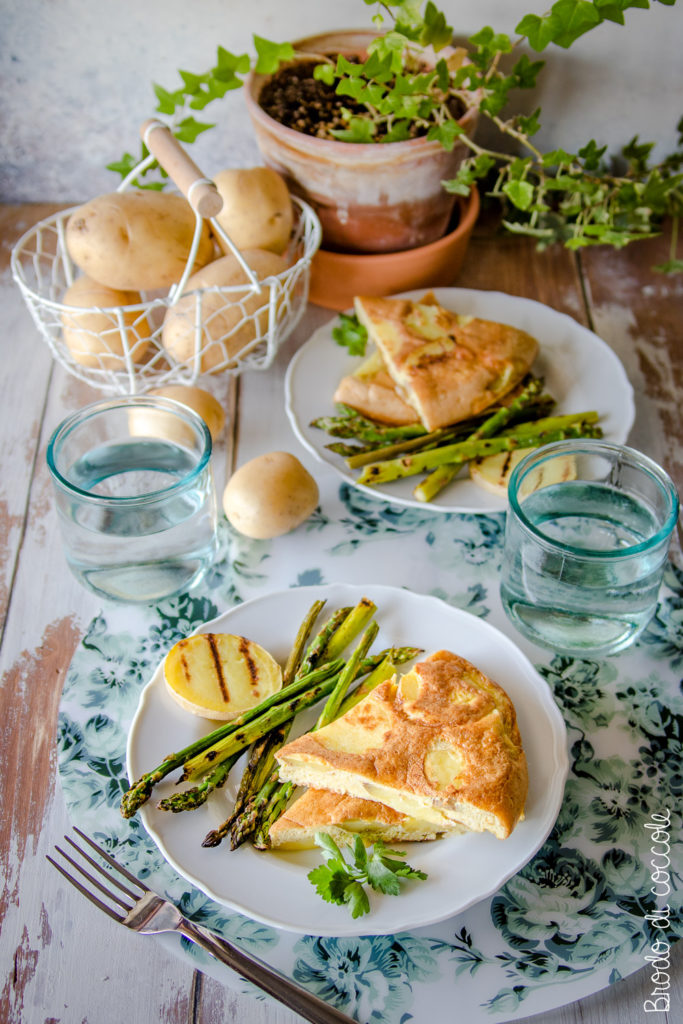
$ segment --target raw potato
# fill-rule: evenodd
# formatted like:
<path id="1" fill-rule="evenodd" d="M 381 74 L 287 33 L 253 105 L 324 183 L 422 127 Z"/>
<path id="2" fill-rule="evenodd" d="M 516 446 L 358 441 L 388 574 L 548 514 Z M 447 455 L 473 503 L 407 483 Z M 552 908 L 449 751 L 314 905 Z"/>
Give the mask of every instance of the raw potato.
<path id="1" fill-rule="evenodd" d="M 180 402 L 192 409 L 199 414 L 208 426 L 212 439 L 215 443 L 221 434 L 225 425 L 226 418 L 224 410 L 220 403 L 210 392 L 197 387 L 186 385 L 172 385 L 150 390 L 149 395 L 164 397 Z"/>
<path id="2" fill-rule="evenodd" d="M 319 493 L 316 482 L 297 458 L 288 452 L 276 451 L 257 457 L 246 463 L 235 472 L 228 482 L 223 495 L 223 506 L 226 516 L 233 527 L 246 536 L 257 539 L 269 539 L 292 531 L 308 518 L 318 505 Z"/>
<path id="3" fill-rule="evenodd" d="M 150 329 L 144 310 L 127 310 L 119 308 L 138 305 L 142 302 L 138 292 L 112 289 L 97 282 L 86 276 L 80 276 L 67 290 L 61 300 L 64 305 L 79 307 L 86 311 L 61 314 L 64 341 L 73 359 L 83 366 L 122 371 L 126 369 L 125 351 L 126 347 L 134 363 L 142 362 L 148 349 Z M 124 327 L 124 338 L 119 324 L 118 316 L 119 310 Z"/>
<path id="4" fill-rule="evenodd" d="M 164 677 L 168 691 L 181 707 L 199 716 L 220 720 L 230 720 L 281 689 L 283 680 L 281 667 L 266 650 L 256 643 L 237 634 L 197 634 L 179 641 L 169 650 L 164 662 Z"/>
<path id="5" fill-rule="evenodd" d="M 195 444 L 195 432 L 190 426 L 171 413 L 141 406 L 130 410 L 128 417 L 129 432 L 135 436 L 158 437 L 189 448 Z M 225 425 L 225 413 L 219 402 L 211 393 L 200 388 L 187 385 L 176 385 L 152 389 L 146 395 L 167 398 L 180 403 L 196 412 L 205 422 L 209 430 L 213 443 L 217 440 Z"/>
<path id="6" fill-rule="evenodd" d="M 223 170 L 214 177 L 213 181 L 223 200 L 223 207 L 216 219 L 239 250 L 259 248 L 282 254 L 288 246 L 293 224 L 293 209 L 290 195 L 283 178 L 274 170 L 268 167 L 257 166 L 252 168 Z M 217 240 L 225 254 L 231 251 L 218 234 Z"/>
<path id="7" fill-rule="evenodd" d="M 83 205 L 69 217 L 66 229 L 66 246 L 72 259 L 81 270 L 96 281 L 116 289 L 154 290 L 167 288 L 182 277 L 190 251 L 196 223 L 195 215 L 186 200 L 180 196 L 151 191 L 133 192 L 104 194 Z M 204 223 L 194 269 L 202 267 L 214 257 L 214 246 L 208 225 Z"/>
<path id="8" fill-rule="evenodd" d="M 201 289 L 227 288 L 247 284 L 248 288 L 227 295 L 219 291 L 201 291 L 201 342 L 200 372 L 217 373 L 235 364 L 235 358 L 247 351 L 252 343 L 261 339 L 268 327 L 270 286 L 265 286 L 258 295 L 252 291 L 247 276 L 234 255 L 230 254 L 212 262 L 189 279 L 185 291 L 189 293 Z M 162 332 L 162 345 L 177 362 L 189 362 L 194 360 L 198 315 L 198 294 L 184 294 L 177 303 L 167 309 Z M 283 257 L 262 249 L 248 249 L 243 252 L 244 259 L 260 280 L 280 274 L 287 269 L 288 263 Z M 255 318 L 242 322 L 245 317 L 256 313 Z"/>

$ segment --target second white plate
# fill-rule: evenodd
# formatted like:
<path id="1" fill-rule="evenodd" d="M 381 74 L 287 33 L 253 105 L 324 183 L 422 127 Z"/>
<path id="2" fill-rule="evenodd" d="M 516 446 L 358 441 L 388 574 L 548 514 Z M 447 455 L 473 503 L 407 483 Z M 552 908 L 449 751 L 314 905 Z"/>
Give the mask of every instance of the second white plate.
<path id="1" fill-rule="evenodd" d="M 371 914 L 354 921 L 347 909 L 323 902 L 307 878 L 307 872 L 321 860 L 318 850 L 293 853 L 259 852 L 247 844 L 232 853 L 225 844 L 209 850 L 200 846 L 205 834 L 230 814 L 241 774 L 237 764 L 223 790 L 215 792 L 208 803 L 193 811 L 176 814 L 159 810 L 155 802 L 177 790 L 172 776 L 160 783 L 140 814 L 146 828 L 168 862 L 184 877 L 217 902 L 277 928 L 308 934 L 341 936 L 390 933 L 423 926 L 451 917 L 494 893 L 534 855 L 548 836 L 561 806 L 568 766 L 565 724 L 548 687 L 525 656 L 510 639 L 482 619 L 448 605 L 435 598 L 392 587 L 337 584 L 275 592 L 240 605 L 202 627 L 201 632 L 230 632 L 244 635 L 266 647 L 283 663 L 299 625 L 314 599 L 326 598 L 325 616 L 336 607 L 353 605 L 365 595 L 377 604 L 380 630 L 372 650 L 407 643 L 419 646 L 428 654 L 445 647 L 468 659 L 505 688 L 515 705 L 531 778 L 525 817 L 504 842 L 489 834 L 467 833 L 424 844 L 406 844 L 409 863 L 429 874 L 426 881 L 406 884 L 399 897 L 371 895 Z M 127 753 L 129 778 L 136 779 L 159 763 L 170 750 L 178 750 L 207 733 L 211 724 L 182 710 L 167 693 L 161 664 L 142 694 L 130 733 Z"/>
<path id="2" fill-rule="evenodd" d="M 505 323 L 526 331 L 539 340 L 540 351 L 532 369 L 535 374 L 544 378 L 547 391 L 556 399 L 557 414 L 595 410 L 601 414 L 600 424 L 606 439 L 616 443 L 625 443 L 634 420 L 633 390 L 619 359 L 603 340 L 569 316 L 533 300 L 498 292 L 438 287 L 433 292 L 443 306 L 456 312 Z M 331 331 L 337 320 L 332 320 L 316 331 L 292 358 L 287 371 L 285 385 L 286 409 L 293 429 L 298 439 L 317 459 L 335 470 L 342 479 L 368 493 L 401 505 L 426 508 L 411 495 L 418 478 L 410 478 L 371 488 L 356 483 L 357 472 L 349 470 L 343 458 L 329 451 L 326 446 L 335 439 L 311 425 L 312 420 L 334 412 L 332 396 L 340 379 L 358 366 L 360 361 L 334 342 Z M 485 491 L 465 477 L 459 477 L 427 506 L 438 511 L 480 513 L 504 511 L 506 500 Z M 425 291 L 404 293 L 408 298 L 420 298 Z"/>

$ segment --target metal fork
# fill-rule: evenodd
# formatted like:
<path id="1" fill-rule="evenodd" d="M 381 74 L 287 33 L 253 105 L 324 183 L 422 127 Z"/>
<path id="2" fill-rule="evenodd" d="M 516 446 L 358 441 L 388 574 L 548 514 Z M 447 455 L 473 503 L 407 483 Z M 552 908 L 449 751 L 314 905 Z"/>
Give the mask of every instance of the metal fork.
<path id="1" fill-rule="evenodd" d="M 73 830 L 116 872 L 130 884 L 125 884 L 84 850 L 69 836 L 63 836 L 76 853 L 109 884 L 103 883 L 66 851 L 55 845 L 55 850 L 85 881 L 79 881 L 61 864 L 47 854 L 47 860 L 73 885 L 94 904 L 115 920 L 133 930 L 145 934 L 156 934 L 168 931 L 182 934 L 268 994 L 313 1024 L 356 1024 L 351 1018 L 295 984 L 259 959 L 251 957 L 205 928 L 185 918 L 174 905 L 147 888 L 131 873 L 119 864 L 78 828 Z"/>

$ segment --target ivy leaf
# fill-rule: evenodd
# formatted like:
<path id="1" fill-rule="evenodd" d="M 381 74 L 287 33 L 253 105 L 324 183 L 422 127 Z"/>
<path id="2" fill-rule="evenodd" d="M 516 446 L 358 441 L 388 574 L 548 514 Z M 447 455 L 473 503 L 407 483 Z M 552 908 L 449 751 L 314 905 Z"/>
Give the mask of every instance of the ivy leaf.
<path id="1" fill-rule="evenodd" d="M 384 61 L 392 73 L 400 73 L 403 68 L 403 55 L 406 45 L 406 33 L 394 30 L 389 30 L 383 35 L 373 40 L 368 47 L 369 55 L 376 55 Z"/>
<path id="2" fill-rule="evenodd" d="M 596 140 L 590 140 L 588 144 L 578 150 L 578 155 L 583 161 L 585 169 L 590 170 L 595 170 L 599 167 L 600 161 L 606 151 L 607 146 L 598 147 Z"/>
<path id="3" fill-rule="evenodd" d="M 451 194 L 469 196 L 472 185 L 478 180 L 484 177 L 495 166 L 496 160 L 487 154 L 481 154 L 475 157 L 467 159 L 461 164 L 455 177 L 442 182 L 443 187 Z"/>
<path id="4" fill-rule="evenodd" d="M 424 25 L 418 39 L 423 46 L 430 45 L 437 51 L 450 44 L 453 37 L 453 29 L 446 21 L 445 15 L 437 9 L 432 0 L 428 0 L 424 15 Z"/>
<path id="5" fill-rule="evenodd" d="M 351 117 L 349 121 L 349 127 L 346 129 L 333 130 L 331 133 L 335 139 L 346 142 L 361 143 L 372 142 L 377 132 L 377 126 L 369 119 L 358 116 L 356 117 Z"/>
<path id="6" fill-rule="evenodd" d="M 212 77 L 222 80 L 228 80 L 234 77 L 238 74 L 245 74 L 250 70 L 251 62 L 248 54 L 236 55 L 219 45 L 217 51 L 217 64 L 212 70 Z"/>
<path id="7" fill-rule="evenodd" d="M 337 95 L 344 96 L 348 96 L 361 103 L 361 98 L 366 91 L 366 84 L 358 78 L 343 78 L 338 83 L 336 90 Z"/>
<path id="8" fill-rule="evenodd" d="M 653 143 L 640 144 L 636 135 L 627 145 L 622 148 L 622 155 L 629 163 L 634 173 L 642 173 L 647 170 L 648 158 L 653 148 Z"/>
<path id="9" fill-rule="evenodd" d="M 548 15 L 540 16 L 532 14 L 525 16 L 516 27 L 516 33 L 527 38 L 530 45 L 535 51 L 542 51 L 551 42 L 567 49 L 579 36 L 601 22 L 601 18 L 594 5 L 586 0 L 559 0 L 552 7 Z"/>
<path id="10" fill-rule="evenodd" d="M 202 90 L 190 101 L 189 106 L 191 109 L 202 110 L 211 102 L 216 99 L 221 98 L 230 90 L 241 87 L 241 81 L 234 76 L 233 79 L 224 81 L 211 78 L 208 82 L 206 88 Z"/>
<path id="11" fill-rule="evenodd" d="M 594 0 L 595 7 L 600 13 L 601 19 L 608 20 L 621 25 L 625 24 L 625 20 L 622 7 L 613 0 Z"/>
<path id="12" fill-rule="evenodd" d="M 393 91 L 398 96 L 405 97 L 428 93 L 435 79 L 435 72 L 430 72 L 412 76 L 408 75 L 397 75 L 395 81 Z"/>
<path id="13" fill-rule="evenodd" d="M 568 48 L 582 35 L 600 23 L 602 19 L 595 5 L 589 0 L 558 0 L 551 8 L 551 17 L 553 28 L 553 42 L 563 48 Z"/>
<path id="14" fill-rule="evenodd" d="M 683 259 L 678 259 L 674 258 L 662 264 L 656 265 L 653 269 L 666 274 L 670 274 L 683 273 Z"/>
<path id="15" fill-rule="evenodd" d="M 427 140 L 437 140 L 448 152 L 453 150 L 457 138 L 465 132 L 462 126 L 455 120 L 449 119 L 442 124 L 436 125 L 432 125 L 427 132 Z"/>
<path id="16" fill-rule="evenodd" d="M 194 117 L 187 117 L 180 121 L 174 130 L 174 134 L 179 141 L 191 144 L 195 141 L 198 136 L 205 131 L 215 127 L 214 124 L 198 122 Z"/>
<path id="17" fill-rule="evenodd" d="M 313 76 L 315 80 L 321 81 L 329 86 L 333 86 L 335 81 L 335 68 L 330 64 L 321 64 L 315 66 L 313 70 Z"/>
<path id="18" fill-rule="evenodd" d="M 198 75 L 181 69 L 179 72 L 185 87 L 185 92 L 191 94 L 198 92 L 201 89 L 205 82 L 205 76 Z"/>
<path id="19" fill-rule="evenodd" d="M 174 92 L 170 92 L 155 84 L 154 83 L 153 88 L 158 101 L 156 110 L 161 113 L 171 115 L 175 112 L 176 108 L 184 105 L 184 94 L 182 89 Z"/>
<path id="20" fill-rule="evenodd" d="M 358 69 L 358 73 L 369 79 L 382 83 L 390 81 L 393 76 L 392 65 L 392 54 L 382 57 L 378 52 L 371 52 L 366 61 L 362 64 L 352 64 L 351 67 Z"/>
<path id="21" fill-rule="evenodd" d="M 534 187 L 528 182 L 519 180 L 515 180 L 504 183 L 502 190 L 507 196 L 516 208 L 523 210 L 527 210 L 532 206 L 534 195 Z"/>
<path id="22" fill-rule="evenodd" d="M 594 0 L 596 8 L 600 11 L 602 17 L 606 20 L 614 21 L 619 24 L 624 24 L 623 12 L 629 8 L 649 9 L 649 0 Z M 675 3 L 675 0 L 659 0 L 659 2 L 668 3 Z"/>
<path id="23" fill-rule="evenodd" d="M 516 122 L 521 132 L 530 137 L 536 134 L 540 128 L 540 115 L 541 111 L 538 107 L 530 116 L 518 116 Z"/>
<path id="24" fill-rule="evenodd" d="M 437 63 L 435 68 L 436 78 L 436 84 L 439 90 L 444 93 L 448 92 L 450 84 L 450 78 L 448 64 L 444 59 L 440 59 Z"/>
<path id="25" fill-rule="evenodd" d="M 363 64 L 352 62 L 342 55 L 338 55 L 336 70 L 336 76 L 342 76 L 347 75 L 353 78 L 358 78 L 365 73 Z"/>
<path id="26" fill-rule="evenodd" d="M 667 201 L 670 194 L 683 183 L 683 174 L 666 178 L 662 177 L 657 171 L 653 171 L 644 184 L 640 197 L 641 204 L 653 209 L 658 213 L 663 214 L 667 212 Z"/>
<path id="27" fill-rule="evenodd" d="M 125 152 L 120 160 L 106 165 L 106 169 L 112 171 L 121 175 L 122 179 L 126 177 L 134 168 L 139 163 L 139 159 L 127 152 Z"/>
<path id="28" fill-rule="evenodd" d="M 543 155 L 542 163 L 544 167 L 553 167 L 565 165 L 571 165 L 575 159 L 574 155 L 562 149 L 557 149 Z"/>
<path id="29" fill-rule="evenodd" d="M 391 142 L 406 141 L 411 138 L 410 129 L 410 122 L 407 120 L 396 120 L 382 138 L 382 142 L 388 143 Z"/>
<path id="30" fill-rule="evenodd" d="M 535 88 L 537 77 L 540 72 L 545 65 L 545 61 L 539 61 L 531 62 L 527 55 L 523 55 L 514 66 L 512 70 L 512 77 L 514 77 L 516 86 L 520 88 L 526 88 L 530 89 Z"/>
<path id="31" fill-rule="evenodd" d="M 280 64 L 294 58 L 294 49 L 291 43 L 274 43 L 254 34 L 253 40 L 257 55 L 255 70 L 257 74 L 272 74 L 277 70 Z"/>
<path id="32" fill-rule="evenodd" d="M 508 35 L 495 32 L 490 26 L 486 26 L 475 34 L 469 37 L 469 42 L 477 48 L 470 57 L 477 66 L 483 68 L 488 66 L 498 52 L 504 53 L 511 52 L 513 46 Z"/>
<path id="33" fill-rule="evenodd" d="M 544 17 L 533 14 L 527 14 L 518 24 L 515 30 L 521 37 L 525 37 L 533 49 L 539 52 L 543 51 L 552 40 L 553 36 L 553 26 L 549 16 Z"/>
<path id="34" fill-rule="evenodd" d="M 501 78 L 494 78 L 487 83 L 487 94 L 482 101 L 479 108 L 492 116 L 496 116 L 505 106 L 507 102 L 509 90 L 516 84 L 512 77 L 503 77 Z"/>
<path id="35" fill-rule="evenodd" d="M 404 96 L 400 97 L 393 93 L 387 97 L 385 105 L 388 108 L 386 112 L 394 116 L 407 119 L 412 122 L 426 115 L 431 108 L 431 104 L 417 97 Z"/>

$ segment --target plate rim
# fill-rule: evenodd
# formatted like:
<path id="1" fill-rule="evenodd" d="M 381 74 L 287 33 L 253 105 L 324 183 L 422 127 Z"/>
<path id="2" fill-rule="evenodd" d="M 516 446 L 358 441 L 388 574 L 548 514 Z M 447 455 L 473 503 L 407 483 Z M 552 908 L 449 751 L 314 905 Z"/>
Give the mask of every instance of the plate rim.
<path id="1" fill-rule="evenodd" d="M 366 495 L 400 506 L 442 513 L 479 514 L 495 514 L 507 510 L 507 500 L 487 492 L 482 494 L 482 503 L 486 494 L 487 505 L 481 507 L 439 503 L 439 499 L 426 503 L 391 493 L 390 487 L 374 488 L 357 482 L 350 472 L 321 454 L 320 446 L 316 446 L 306 437 L 293 404 L 293 380 L 299 363 L 310 349 L 321 342 L 324 332 L 328 330 L 336 317 L 332 317 L 317 328 L 298 348 L 287 364 L 284 381 L 285 409 L 290 426 L 298 441 L 317 462 L 331 470 L 345 482 Z M 538 300 L 493 289 L 471 289 L 454 286 L 414 289 L 394 294 L 390 298 L 416 298 L 431 290 L 441 302 L 440 296 L 464 294 L 475 296 L 493 296 L 492 301 L 511 301 L 541 309 L 570 324 L 572 329 L 590 338 L 621 372 L 625 403 L 624 414 L 624 426 L 617 435 L 609 438 L 614 443 L 625 444 L 635 422 L 635 392 L 621 359 L 608 343 L 588 327 L 580 323 L 572 316 Z M 351 307 L 346 313 L 354 312 Z"/>
<path id="2" fill-rule="evenodd" d="M 192 871 L 183 866 L 167 848 L 163 838 L 152 823 L 148 805 L 143 805 L 139 812 L 144 828 L 167 863 L 182 877 L 219 905 L 279 930 L 299 934 L 317 934 L 324 936 L 384 935 L 432 925 L 458 915 L 491 897 L 532 859 L 545 842 L 553 827 L 561 809 L 569 767 L 567 726 L 550 688 L 544 681 L 524 651 L 504 632 L 480 616 L 451 605 L 434 595 L 414 592 L 406 588 L 382 584 L 331 583 L 319 585 L 283 588 L 258 595 L 228 609 L 196 628 L 191 635 L 211 631 L 216 624 L 247 606 L 255 605 L 267 599 L 281 600 L 296 590 L 319 598 L 341 588 L 358 592 L 359 596 L 368 592 L 389 594 L 425 603 L 436 604 L 464 621 L 473 620 L 494 638 L 501 639 L 510 651 L 514 651 L 519 663 L 538 686 L 541 703 L 551 724 L 553 741 L 551 752 L 555 768 L 548 785 L 547 808 L 540 832 L 530 850 L 524 852 L 524 859 L 502 873 L 485 892 L 478 892 L 458 907 L 426 916 L 413 915 L 388 931 L 384 928 L 373 928 L 371 920 L 356 921 L 348 915 L 348 924 L 340 921 L 333 926 L 299 925 L 259 912 L 238 901 L 228 900 L 216 892 Z M 135 762 L 134 747 L 136 730 L 140 725 L 144 709 L 156 689 L 163 686 L 163 657 L 141 692 L 129 729 L 126 746 L 126 771 L 131 785 L 136 779 L 130 765 Z"/>

